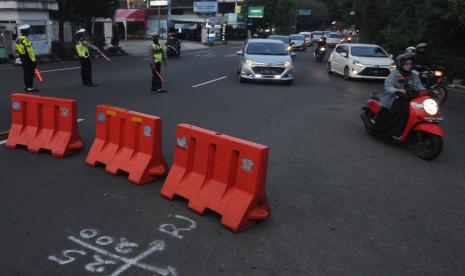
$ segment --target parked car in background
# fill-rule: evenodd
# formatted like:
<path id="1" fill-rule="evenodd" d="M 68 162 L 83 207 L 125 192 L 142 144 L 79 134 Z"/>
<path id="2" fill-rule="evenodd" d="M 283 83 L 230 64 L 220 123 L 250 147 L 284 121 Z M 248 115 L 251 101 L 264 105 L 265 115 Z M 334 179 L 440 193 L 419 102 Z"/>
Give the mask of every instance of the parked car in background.
<path id="1" fill-rule="evenodd" d="M 239 59 L 238 78 L 240 82 L 247 80 L 265 80 L 283 82 L 290 85 L 293 81 L 293 71 L 294 71 L 292 59 L 289 51 L 288 50 L 288 44 L 286 44 L 281 41 L 273 39 L 249 39 L 244 44 L 241 50 L 237 52 Z"/>
<path id="2" fill-rule="evenodd" d="M 396 69 L 396 66 L 392 56 L 387 53 L 382 47 L 374 44 L 338 44 L 332 53 L 327 64 L 327 70 L 330 75 L 333 72 L 343 75 L 345 79 L 357 78 L 376 79 L 385 79 L 392 71 Z"/>
<path id="3" fill-rule="evenodd" d="M 335 32 L 333 32 L 329 34 L 326 41 L 328 47 L 334 48 L 336 45 L 343 42 L 343 38 L 341 33 Z"/>
<path id="4" fill-rule="evenodd" d="M 301 32 L 298 34 L 304 35 L 305 39 L 305 42 L 307 46 L 311 46 L 312 44 L 311 32 Z"/>
<path id="5" fill-rule="evenodd" d="M 323 35 L 323 32 L 319 31 L 316 31 L 312 32 L 312 41 L 313 43 L 317 43 Z"/>
<path id="6" fill-rule="evenodd" d="M 291 35 L 290 36 L 291 44 L 292 48 L 297 50 L 304 51 L 308 48 L 307 47 L 305 40 L 305 36 L 300 34 L 293 34 Z"/>

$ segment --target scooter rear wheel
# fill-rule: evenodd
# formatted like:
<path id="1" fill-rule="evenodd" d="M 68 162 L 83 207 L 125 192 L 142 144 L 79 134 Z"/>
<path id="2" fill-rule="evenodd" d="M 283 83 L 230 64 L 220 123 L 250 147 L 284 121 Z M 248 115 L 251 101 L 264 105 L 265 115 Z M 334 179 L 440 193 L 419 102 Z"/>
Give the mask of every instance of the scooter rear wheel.
<path id="1" fill-rule="evenodd" d="M 414 132 L 413 141 L 413 146 L 415 155 L 420 158 L 426 160 L 432 160 L 439 156 L 443 148 L 443 144 L 442 137 L 433 134 L 420 131 Z"/>

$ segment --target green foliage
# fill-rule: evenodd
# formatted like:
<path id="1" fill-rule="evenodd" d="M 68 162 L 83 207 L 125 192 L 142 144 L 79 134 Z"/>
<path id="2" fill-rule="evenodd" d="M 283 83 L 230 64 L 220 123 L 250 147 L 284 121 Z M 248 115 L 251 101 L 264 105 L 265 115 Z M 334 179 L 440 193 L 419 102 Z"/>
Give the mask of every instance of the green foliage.
<path id="1" fill-rule="evenodd" d="M 70 42 L 61 43 L 57 41 L 53 41 L 52 44 L 52 55 L 58 56 L 60 58 L 66 60 L 73 58 L 75 56 L 76 52 L 74 43 Z"/>
<path id="2" fill-rule="evenodd" d="M 436 62 L 444 66 L 450 75 L 465 79 L 465 51 L 463 51 L 465 32 L 465 0 L 413 0 L 409 1 L 387 0 L 355 0 L 354 6 L 356 11 L 356 24 L 360 29 L 362 41 L 381 44 L 390 52 L 394 54 L 400 54 L 409 46 L 414 46 L 421 42 L 425 42 L 429 45 L 432 56 Z"/>

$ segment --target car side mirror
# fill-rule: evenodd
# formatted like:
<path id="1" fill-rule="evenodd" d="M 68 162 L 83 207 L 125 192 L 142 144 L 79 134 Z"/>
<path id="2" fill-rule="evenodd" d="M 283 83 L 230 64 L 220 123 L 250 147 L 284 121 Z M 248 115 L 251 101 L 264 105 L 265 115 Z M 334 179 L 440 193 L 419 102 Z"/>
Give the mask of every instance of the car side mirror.
<path id="1" fill-rule="evenodd" d="M 297 56 L 298 55 L 294 52 L 290 52 L 292 53 L 290 54 L 292 58 Z"/>
<path id="2" fill-rule="evenodd" d="M 392 59 L 394 59 L 394 56 L 391 54 L 388 56 Z"/>
<path id="3" fill-rule="evenodd" d="M 341 52 L 341 56 L 346 57 L 344 58 L 348 58 L 348 53 L 346 52 Z"/>
<path id="4" fill-rule="evenodd" d="M 242 56 L 243 55 L 243 51 L 241 50 L 242 51 L 238 51 L 235 53 L 239 56 Z"/>

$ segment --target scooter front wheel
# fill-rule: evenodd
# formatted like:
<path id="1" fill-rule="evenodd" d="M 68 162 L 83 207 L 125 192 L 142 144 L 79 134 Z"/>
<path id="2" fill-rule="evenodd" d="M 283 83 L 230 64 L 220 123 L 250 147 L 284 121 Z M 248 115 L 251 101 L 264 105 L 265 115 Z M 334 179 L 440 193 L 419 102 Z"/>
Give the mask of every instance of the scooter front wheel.
<path id="1" fill-rule="evenodd" d="M 420 158 L 426 160 L 432 160 L 439 156 L 442 151 L 443 147 L 443 142 L 442 137 L 433 134 L 420 131 L 414 132 L 413 141 L 413 146 L 415 155 Z"/>
<path id="2" fill-rule="evenodd" d="M 435 98 L 437 101 L 439 105 L 440 105 L 444 104 L 447 100 L 448 96 L 448 91 L 447 87 L 446 87 L 442 85 L 439 85 L 431 88 L 435 91 L 436 96 L 435 97 Z"/>

